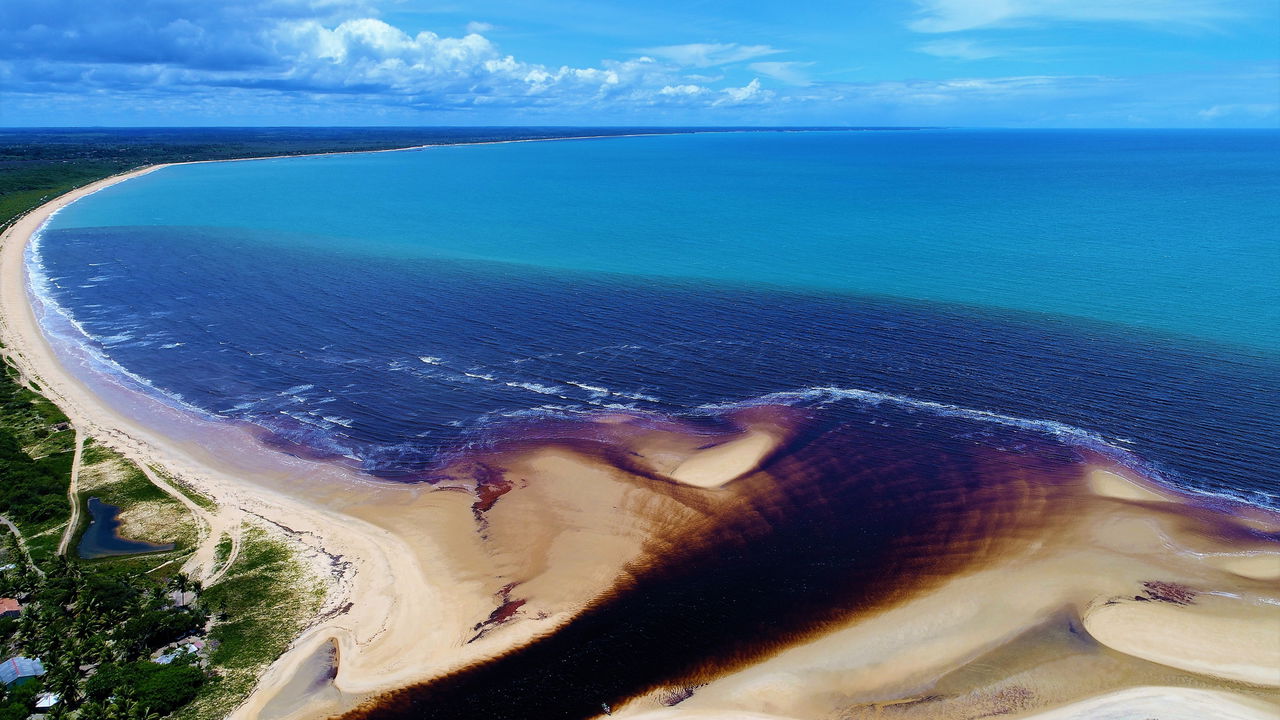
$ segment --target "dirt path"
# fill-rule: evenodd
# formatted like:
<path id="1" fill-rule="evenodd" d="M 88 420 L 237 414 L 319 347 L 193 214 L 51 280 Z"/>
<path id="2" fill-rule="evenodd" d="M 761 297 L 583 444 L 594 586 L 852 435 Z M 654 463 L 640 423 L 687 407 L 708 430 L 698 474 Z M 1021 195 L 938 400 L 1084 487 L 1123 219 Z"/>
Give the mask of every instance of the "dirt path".
<path id="1" fill-rule="evenodd" d="M 26 556 L 28 563 L 36 573 L 42 576 L 46 574 L 37 566 L 32 559 L 25 538 L 15 524 L 10 521 L 7 517 L 0 515 L 0 522 L 7 526 L 17 539 L 19 547 Z"/>
<path id="2" fill-rule="evenodd" d="M 206 587 L 216 583 L 239 554 L 243 518 L 239 510 L 221 504 L 216 512 L 208 511 L 147 465 L 141 463 L 137 465 L 153 484 L 182 503 L 191 513 L 195 519 L 198 527 L 197 547 L 192 556 L 184 565 L 184 570 L 194 579 L 198 579 Z M 217 546 L 224 533 L 232 539 L 232 548 L 225 561 L 217 563 Z"/>
<path id="3" fill-rule="evenodd" d="M 80 521 L 81 505 L 78 499 L 78 483 L 85 441 L 85 435 L 81 429 L 76 428 L 75 445 L 68 492 L 68 499 L 71 510 L 70 518 L 65 529 L 57 550 L 57 555 L 66 555 L 68 548 Z"/>
<path id="4" fill-rule="evenodd" d="M 242 524 L 237 523 L 229 534 L 232 542 L 232 546 L 228 555 L 203 581 L 207 587 L 218 582 L 237 559 L 241 548 Z M 216 565 L 216 554 L 217 540 L 213 544 L 215 552 L 214 560 Z M 217 538 L 220 542 L 221 533 Z"/>

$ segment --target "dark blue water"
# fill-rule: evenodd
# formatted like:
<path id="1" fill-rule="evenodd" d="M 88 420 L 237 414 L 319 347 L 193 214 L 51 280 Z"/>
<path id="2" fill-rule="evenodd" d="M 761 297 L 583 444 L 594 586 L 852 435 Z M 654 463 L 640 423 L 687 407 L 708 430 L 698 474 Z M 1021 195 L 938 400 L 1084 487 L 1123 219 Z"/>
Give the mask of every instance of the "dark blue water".
<path id="1" fill-rule="evenodd" d="M 695 205 L 724 217 L 717 192 L 689 198 L 697 182 L 684 178 L 675 204 L 671 187 L 636 195 L 645 182 L 662 186 L 652 144 L 641 146 L 633 166 L 615 148 L 602 178 L 631 177 L 620 218 L 644 217 L 658 249 L 640 244 L 629 225 L 601 234 L 601 207 L 570 197 L 555 209 L 526 213 L 527 227 L 512 236 L 511 204 L 549 202 L 535 181 L 518 200 L 510 200 L 511 178 L 493 180 L 509 194 L 484 194 L 471 176 L 446 212 L 435 195 L 393 223 L 362 202 L 339 205 L 326 188 L 369 178 L 388 157 L 387 194 L 431 156 L 407 167 L 395 155 L 211 166 L 205 175 L 148 176 L 136 195 L 103 193 L 71 208 L 45 231 L 38 253 L 38 289 L 61 304 L 114 368 L 214 417 L 249 421 L 267 430 L 271 442 L 292 452 L 336 458 L 389 477 L 417 478 L 445 455 L 496 435 L 512 420 L 622 409 L 681 415 L 713 414 L 728 404 L 772 402 L 865 408 L 886 403 L 920 413 L 960 414 L 1045 431 L 1129 457 L 1187 487 L 1275 505 L 1280 497 L 1280 368 L 1266 278 L 1280 244 L 1266 222 L 1275 209 L 1251 193 L 1276 181 L 1261 170 L 1275 137 L 1074 136 L 1017 134 L 1012 148 L 978 175 L 1031 177 L 1038 166 L 1049 189 L 1021 188 L 1045 205 L 1035 222 L 985 210 L 1006 197 L 1028 213 L 1039 207 L 1004 181 L 964 212 L 939 200 L 938 189 L 999 145 L 988 133 L 930 164 L 924 152 L 939 145 L 935 134 L 899 167 L 889 161 L 911 144 L 895 134 L 887 150 L 859 137 L 871 167 L 888 167 L 893 183 L 861 182 L 860 209 L 881 198 L 888 206 L 860 217 L 877 228 L 841 248 L 835 234 L 816 242 L 785 233 L 775 208 L 736 220 L 744 245 L 723 242 L 683 253 L 701 268 L 724 256 L 724 272 L 682 277 L 671 269 L 683 241 L 670 228 L 708 228 Z M 320 217 L 372 217 L 371 238 L 361 242 L 358 222 L 342 220 L 326 235 L 312 221 L 284 222 L 264 209 L 219 211 L 260 168 L 265 189 L 290 162 L 308 163 L 310 192 L 330 199 Z M 777 189 L 787 211 L 800 218 L 804 182 L 818 188 L 801 228 L 857 208 L 832 208 L 831 177 L 810 145 L 801 145 L 803 161 L 788 175 L 783 146 L 746 178 L 762 194 Z M 525 145 L 451 149 L 486 153 L 478 164 L 492 173 L 509 150 L 524 170 L 556 148 L 572 148 L 548 173 L 560 194 L 572 179 L 592 198 L 580 166 L 628 140 L 542 144 L 531 158 Z M 519 262 L 453 257 L 459 218 L 478 228 L 490 227 L 487 207 L 503 231 L 484 241 L 519 258 Z M 878 264 L 839 289 L 788 281 L 803 272 L 798 256 L 820 277 L 834 266 Z M 1035 271 L 995 285 L 988 302 L 954 302 L 957 278 L 970 290 L 1024 262 Z M 1133 180 L 1169 172 L 1172 167 L 1202 182 L 1145 189 Z M 890 297 L 878 281 L 910 275 L 912 297 Z M 764 248 L 787 261 L 775 277 L 759 269 Z M 559 239 L 572 263 L 541 262 Z M 712 154 L 752 166 L 715 137 Z M 204 200 L 147 206 L 174 192 L 196 199 L 203 187 Z M 854 156 L 834 164 L 860 167 L 858 178 L 880 177 Z M 913 182 L 929 202 L 910 203 L 901 194 Z M 892 250 L 876 251 L 876 237 L 898 237 Z M 690 152 L 696 137 L 678 139 L 677 151 Z M 1147 196 L 1158 199 L 1158 211 L 1134 204 Z M 1073 230 L 1047 220 L 1078 217 Z M 377 206 L 366 186 L 351 193 Z M 450 222 L 421 227 L 423 214 Z M 957 233 L 949 240 L 935 209 Z M 1211 226 L 1216 249 L 1201 242 Z M 1122 228 L 1108 242 L 1103 227 Z"/>

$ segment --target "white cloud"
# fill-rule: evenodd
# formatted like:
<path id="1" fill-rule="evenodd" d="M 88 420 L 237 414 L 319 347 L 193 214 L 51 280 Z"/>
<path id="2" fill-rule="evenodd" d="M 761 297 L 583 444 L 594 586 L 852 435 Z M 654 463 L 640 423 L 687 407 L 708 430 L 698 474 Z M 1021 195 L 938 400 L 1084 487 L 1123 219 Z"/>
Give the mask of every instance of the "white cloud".
<path id="1" fill-rule="evenodd" d="M 754 58 L 784 52 L 767 45 L 742 45 L 734 43 L 717 44 L 701 43 L 663 46 L 643 49 L 641 52 L 668 60 L 683 66 L 700 67 L 709 67 L 745 61 Z"/>
<path id="2" fill-rule="evenodd" d="M 681 85 L 668 85 L 663 87 L 659 92 L 660 95 L 671 97 L 684 97 L 701 94 L 709 91 L 702 86 L 691 84 L 683 84 Z"/>
<path id="3" fill-rule="evenodd" d="M 38 97 L 42 94 L 174 99 L 233 94 L 314 103 L 326 101 L 434 111 L 503 108 L 591 114 L 637 111 L 657 105 L 693 108 L 765 103 L 775 97 L 757 82 L 723 91 L 719 72 L 690 76 L 685 70 L 745 62 L 781 51 L 769 46 L 730 43 L 663 46 L 627 61 L 603 60 L 591 67 L 549 66 L 508 55 L 485 35 L 494 26 L 478 20 L 468 23 L 461 38 L 426 32 L 411 34 L 375 16 L 364 0 L 227 0 L 189 6 L 176 0 L 59 0 L 69 6 L 60 12 L 49 0 L 0 0 L 0 77 L 7 93 Z M 761 75 L 788 76 L 788 63 L 762 65 Z"/>
<path id="4" fill-rule="evenodd" d="M 1280 103 L 1240 103 L 1238 104 L 1216 105 L 1200 111 L 1196 114 L 1202 119 L 1211 120 L 1232 116 L 1241 116 L 1260 119 L 1280 114 Z"/>
<path id="5" fill-rule="evenodd" d="M 874 83 L 834 85 L 829 90 L 841 92 L 853 102 L 887 104 L 902 108 L 943 106 L 955 107 L 1002 103 L 1023 103 L 1070 99 L 1074 97 L 1094 96 L 1108 91 L 1108 86 L 1116 84 L 1116 79 L 1096 76 L 1048 76 L 1035 75 L 991 78 L 957 78 L 941 80 L 889 81 Z"/>
<path id="6" fill-rule="evenodd" d="M 937 33 L 1050 22 L 1120 22 L 1165 25 L 1204 25 L 1240 14 L 1225 0 L 916 0 L 921 17 L 910 24 L 911 29 L 921 32 Z"/>
<path id="7" fill-rule="evenodd" d="M 525 61 L 503 52 L 483 34 L 491 25 L 472 21 L 463 37 L 449 37 L 430 32 L 410 34 L 382 20 L 363 15 L 365 8 L 346 0 L 309 14 L 302 0 L 278 0 L 291 5 L 254 4 L 251 0 L 230 0 L 184 17 L 181 5 L 163 0 L 131 0 L 138 15 L 131 20 L 123 0 L 98 0 L 117 4 L 118 22 L 82 27 L 76 18 L 59 17 L 39 0 L 15 0 L 22 10 L 0 26 L 0 76 L 9 92 L 170 94 L 175 97 L 201 92 L 226 93 L 234 90 L 295 96 L 362 98 L 371 104 L 444 110 L 480 107 L 590 109 L 646 107 L 657 101 L 711 107 L 722 95 L 712 87 L 720 79 L 692 80 L 681 74 L 681 63 L 646 56 L 624 61 L 603 60 L 594 67 L 549 66 Z M 697 65 L 733 62 L 773 52 L 772 47 L 728 44 L 665 47 L 664 54 Z M 52 39 L 91 30 L 93 42 L 79 41 L 57 50 Z M 154 36 L 137 38 L 138 27 L 156 29 Z M 235 26 L 240 32 L 212 32 Z"/>
<path id="8" fill-rule="evenodd" d="M 1009 53 L 1003 50 L 970 40 L 958 39 L 941 39 L 917 45 L 914 50 L 945 59 L 970 60 L 977 60 L 998 57 Z"/>
<path id="9" fill-rule="evenodd" d="M 764 102 L 772 99 L 776 95 L 773 91 L 763 89 L 757 77 L 745 86 L 738 88 L 728 88 L 721 90 L 721 97 L 714 102 L 712 106 L 737 105 L 751 103 Z"/>
<path id="10" fill-rule="evenodd" d="M 778 62 L 760 62 L 752 63 L 747 67 L 758 73 L 795 86 L 811 86 L 812 80 L 803 69 L 815 64 L 811 62 Z"/>

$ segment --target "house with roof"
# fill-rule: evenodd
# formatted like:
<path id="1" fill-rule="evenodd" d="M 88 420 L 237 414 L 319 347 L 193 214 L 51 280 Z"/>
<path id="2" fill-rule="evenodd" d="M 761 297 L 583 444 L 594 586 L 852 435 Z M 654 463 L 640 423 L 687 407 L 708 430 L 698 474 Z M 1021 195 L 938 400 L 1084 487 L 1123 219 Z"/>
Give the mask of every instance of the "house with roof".
<path id="1" fill-rule="evenodd" d="M 11 598 L 0 598 L 0 618 L 16 618 L 20 616 L 22 611 L 22 607 L 18 600 Z"/>
<path id="2" fill-rule="evenodd" d="M 0 682 L 7 686 L 20 685 L 44 675 L 46 671 L 41 661 L 37 659 L 15 656 L 0 663 Z"/>

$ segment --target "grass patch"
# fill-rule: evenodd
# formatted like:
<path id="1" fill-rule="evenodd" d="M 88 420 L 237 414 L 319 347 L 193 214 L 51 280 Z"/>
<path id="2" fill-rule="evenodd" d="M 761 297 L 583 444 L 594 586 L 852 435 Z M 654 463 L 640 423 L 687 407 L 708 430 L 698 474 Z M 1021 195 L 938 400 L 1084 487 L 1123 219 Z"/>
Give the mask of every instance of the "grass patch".
<path id="1" fill-rule="evenodd" d="M 55 405 L 38 393 L 20 384 L 17 371 L 10 367 L 6 367 L 5 377 L 0 382 L 0 426 L 14 436 L 22 447 L 32 456 L 37 457 L 73 449 L 74 443 L 74 432 L 70 430 L 68 417 Z"/>
<path id="2" fill-rule="evenodd" d="M 180 493 L 199 507 L 212 512 L 217 510 L 218 504 L 211 498 L 196 491 L 185 483 L 156 465 L 148 465 L 150 470 L 170 484 Z"/>
<path id="3" fill-rule="evenodd" d="M 174 715 L 177 720 L 212 720 L 226 716 L 250 694 L 263 670 L 284 652 L 318 610 L 324 598 L 324 587 L 295 556 L 283 541 L 271 538 L 261 528 L 250 526 L 244 531 L 239 555 L 218 584 L 205 590 L 201 599 L 218 619 L 209 637 L 219 645 L 209 658 L 218 678 L 202 687 L 195 701 Z"/>
<path id="4" fill-rule="evenodd" d="M 78 497 L 82 518 L 88 518 L 87 500 L 92 497 L 119 508 L 120 536 L 159 544 L 174 543 L 174 550 L 148 554 L 149 561 L 136 556 L 119 556 L 99 559 L 91 562 L 137 566 L 170 560 L 175 554 L 184 554 L 193 550 L 198 538 L 197 522 L 186 505 L 154 484 L 136 464 L 113 450 L 91 439 L 86 441 L 82 457 Z"/>
<path id="5" fill-rule="evenodd" d="M 220 538 L 215 548 L 215 561 L 216 565 L 220 566 L 226 562 L 230 555 L 234 544 L 230 536 L 223 534 Z"/>
<path id="6" fill-rule="evenodd" d="M 57 551 L 67 519 L 61 519 L 48 522 L 40 526 L 30 527 L 20 525 L 33 563 L 42 566 L 46 564 L 56 556 Z"/>

